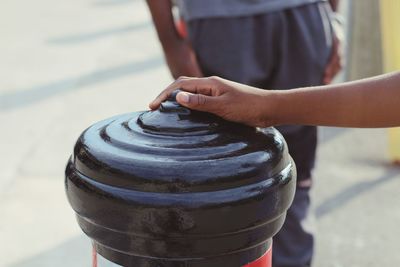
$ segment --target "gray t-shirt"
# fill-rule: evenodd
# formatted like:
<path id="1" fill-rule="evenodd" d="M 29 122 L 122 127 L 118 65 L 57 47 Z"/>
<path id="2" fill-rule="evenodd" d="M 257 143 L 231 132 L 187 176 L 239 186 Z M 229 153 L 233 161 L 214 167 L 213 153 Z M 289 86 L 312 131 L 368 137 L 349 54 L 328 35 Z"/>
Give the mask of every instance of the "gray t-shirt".
<path id="1" fill-rule="evenodd" d="M 186 21 L 197 19 L 219 17 L 235 17 L 246 16 L 278 11 L 289 8 L 292 8 L 301 5 L 327 1 L 328 0 L 175 0 L 178 6 L 181 14 Z"/>

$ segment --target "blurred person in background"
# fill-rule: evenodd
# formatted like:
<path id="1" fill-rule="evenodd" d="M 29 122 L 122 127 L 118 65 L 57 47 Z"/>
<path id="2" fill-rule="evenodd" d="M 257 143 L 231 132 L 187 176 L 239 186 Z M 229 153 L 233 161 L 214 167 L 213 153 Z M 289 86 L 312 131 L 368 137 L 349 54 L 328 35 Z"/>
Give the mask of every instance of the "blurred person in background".
<path id="1" fill-rule="evenodd" d="M 199 77 L 216 75 L 226 79 L 261 88 L 287 89 L 328 84 L 341 69 L 340 42 L 334 31 L 333 23 L 339 0 L 246 0 L 175 0 L 186 27 L 187 37 L 179 33 L 175 24 L 171 0 L 147 0 L 154 24 L 165 55 L 166 61 L 173 77 L 186 76 Z M 274 237 L 273 250 L 273 267 L 298 267 L 311 266 L 314 249 L 314 240 L 311 227 L 308 222 L 310 218 L 310 190 L 312 183 L 312 170 L 314 166 L 317 142 L 317 129 L 313 126 L 285 125 L 276 127 L 284 136 L 297 167 L 297 188 L 294 200 L 281 231 Z"/>

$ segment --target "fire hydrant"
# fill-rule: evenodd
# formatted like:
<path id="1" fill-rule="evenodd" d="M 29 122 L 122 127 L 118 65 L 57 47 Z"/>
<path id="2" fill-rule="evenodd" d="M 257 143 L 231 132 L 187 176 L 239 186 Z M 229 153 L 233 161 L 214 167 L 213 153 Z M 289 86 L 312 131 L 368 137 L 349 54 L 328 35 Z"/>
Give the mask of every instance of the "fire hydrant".
<path id="1" fill-rule="evenodd" d="M 288 153 L 287 146 L 282 136 L 273 128 L 260 129 L 225 121 L 211 114 L 193 111 L 181 106 L 176 102 L 174 94 L 155 111 L 139 112 L 116 116 L 96 123 L 83 132 L 77 141 L 72 155 L 67 165 L 65 185 L 68 199 L 77 216 L 78 223 L 85 234 L 91 238 L 94 250 L 92 266 L 175 267 L 271 267 L 272 238 L 281 227 L 294 196 L 296 175 L 295 166 Z"/>

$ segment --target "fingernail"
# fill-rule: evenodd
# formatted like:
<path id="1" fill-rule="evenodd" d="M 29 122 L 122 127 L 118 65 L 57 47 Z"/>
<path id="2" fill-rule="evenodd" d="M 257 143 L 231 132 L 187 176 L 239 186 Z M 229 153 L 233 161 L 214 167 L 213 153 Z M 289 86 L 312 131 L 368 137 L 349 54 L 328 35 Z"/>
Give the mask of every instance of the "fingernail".
<path id="1" fill-rule="evenodd" d="M 178 96 L 181 101 L 181 102 L 188 103 L 189 103 L 189 95 L 186 93 L 179 93 Z"/>

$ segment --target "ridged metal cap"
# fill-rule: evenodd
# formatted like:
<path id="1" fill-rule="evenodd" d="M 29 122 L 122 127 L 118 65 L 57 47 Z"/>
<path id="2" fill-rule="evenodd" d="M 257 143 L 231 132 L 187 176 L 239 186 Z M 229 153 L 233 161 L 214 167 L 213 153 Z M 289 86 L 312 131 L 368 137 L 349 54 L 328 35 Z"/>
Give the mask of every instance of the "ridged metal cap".
<path id="1" fill-rule="evenodd" d="M 249 258 L 261 256 L 269 240 L 280 228 L 293 198 L 295 185 L 295 167 L 290 157 L 283 137 L 274 128 L 258 129 L 225 121 L 211 114 L 193 111 L 181 106 L 176 102 L 174 94 L 169 100 L 163 103 L 158 110 L 125 114 L 96 123 L 83 132 L 76 144 L 66 170 L 66 191 L 71 205 L 75 211 L 81 228 L 94 242 L 99 252 L 105 257 L 124 266 L 147 266 L 142 261 L 166 264 L 172 260 L 172 266 L 180 266 L 179 262 L 191 262 L 195 265 L 181 265 L 184 266 L 211 266 L 220 264 L 222 257 L 232 261 L 233 267 Z"/>

